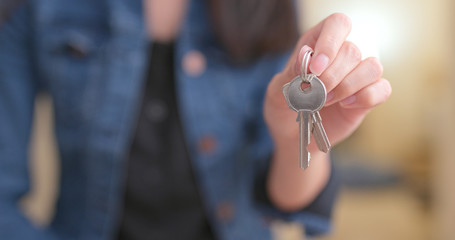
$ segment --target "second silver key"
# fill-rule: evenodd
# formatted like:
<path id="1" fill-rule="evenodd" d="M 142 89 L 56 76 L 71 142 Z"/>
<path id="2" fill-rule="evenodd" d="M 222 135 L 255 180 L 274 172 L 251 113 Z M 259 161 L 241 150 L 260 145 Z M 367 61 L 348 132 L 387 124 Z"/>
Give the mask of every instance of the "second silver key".
<path id="1" fill-rule="evenodd" d="M 312 113 L 312 120 L 313 124 L 312 133 L 314 137 L 318 147 L 320 151 L 326 153 L 330 150 L 331 146 L 330 142 L 327 136 L 324 128 L 322 124 L 322 119 L 319 113 L 319 111 L 316 111 Z"/>

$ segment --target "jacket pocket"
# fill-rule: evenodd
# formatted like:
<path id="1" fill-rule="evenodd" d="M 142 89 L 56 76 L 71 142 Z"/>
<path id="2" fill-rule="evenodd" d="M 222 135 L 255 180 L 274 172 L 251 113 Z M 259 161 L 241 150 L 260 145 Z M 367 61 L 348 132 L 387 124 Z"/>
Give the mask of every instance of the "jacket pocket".
<path id="1" fill-rule="evenodd" d="M 89 120 L 94 110 L 93 105 L 96 101 L 97 93 L 97 89 L 101 88 L 103 83 L 103 65 L 108 34 L 104 31 L 96 31 L 96 29 L 87 28 L 83 28 L 79 26 L 65 26 L 64 23 L 60 29 L 50 29 L 45 32 L 38 43 L 40 44 L 39 63 L 43 78 L 43 84 L 53 97 L 56 118 L 66 125 L 73 127 L 80 124 L 83 121 Z"/>

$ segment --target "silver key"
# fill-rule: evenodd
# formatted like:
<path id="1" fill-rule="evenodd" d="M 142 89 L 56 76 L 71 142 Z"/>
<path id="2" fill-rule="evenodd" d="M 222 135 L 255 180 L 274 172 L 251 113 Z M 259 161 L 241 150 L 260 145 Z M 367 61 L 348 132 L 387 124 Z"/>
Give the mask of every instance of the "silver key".
<path id="1" fill-rule="evenodd" d="M 283 86 L 283 93 L 287 103 L 290 108 L 298 113 L 297 121 L 299 122 L 299 164 L 302 169 L 309 167 L 310 155 L 308 151 L 308 146 L 310 142 L 312 132 L 314 136 L 318 147 L 322 151 L 327 153 L 330 150 L 331 146 L 322 124 L 322 120 L 319 111 L 325 103 L 326 99 L 326 90 L 322 81 L 312 74 L 308 74 L 307 72 L 309 61 L 312 51 L 307 51 L 304 55 L 303 62 L 302 60 L 301 74 L 288 83 Z M 304 81 L 305 82 L 311 85 L 302 90 L 301 85 Z"/>
<path id="2" fill-rule="evenodd" d="M 326 96 L 326 89 L 322 82 L 313 75 L 308 75 L 310 85 L 302 91 L 301 86 L 302 81 L 299 75 L 290 82 L 284 85 L 283 90 L 284 95 L 289 107 L 298 113 L 298 118 L 300 135 L 299 139 L 300 143 L 299 153 L 300 165 L 302 169 L 306 169 L 309 165 L 310 155 L 307 149 L 310 142 L 311 130 L 313 123 L 313 113 L 319 110 L 325 104 Z"/>
<path id="3" fill-rule="evenodd" d="M 314 137 L 318 147 L 320 151 L 326 153 L 330 150 L 331 146 L 323 126 L 322 123 L 322 119 L 318 111 L 312 113 L 312 118 L 313 126 L 312 133 Z"/>
<path id="4" fill-rule="evenodd" d="M 312 115 L 311 111 L 307 111 L 303 110 L 305 111 L 298 111 L 297 123 L 298 121 L 299 123 L 299 145 L 300 143 L 299 150 L 299 166 L 301 169 L 305 169 L 309 167 L 310 155 L 310 154 L 307 148 L 310 143 L 311 135 L 311 115 Z"/>

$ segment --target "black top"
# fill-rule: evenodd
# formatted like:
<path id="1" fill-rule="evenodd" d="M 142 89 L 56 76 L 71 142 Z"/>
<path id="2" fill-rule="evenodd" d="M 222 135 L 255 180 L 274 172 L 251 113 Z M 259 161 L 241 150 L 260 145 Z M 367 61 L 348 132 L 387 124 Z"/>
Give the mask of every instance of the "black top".
<path id="1" fill-rule="evenodd" d="M 179 117 L 175 90 L 173 60 L 174 44 L 153 43 L 151 47 L 153 53 L 150 58 L 145 90 L 135 133 L 130 152 L 128 164 L 123 213 L 121 220 L 118 236 L 118 240 L 134 240 L 138 239 L 169 240 L 190 239 L 206 240 L 215 238 L 205 214 L 203 204 L 186 147 Z M 339 188 L 339 182 L 332 165 L 332 170 L 330 179 L 327 185 L 315 200 L 303 210 L 330 218 L 334 201 Z M 274 207 L 266 193 L 267 170 L 258 176 L 255 183 L 254 195 L 257 203 Z M 286 218 L 286 214 L 277 217 Z M 264 163 L 269 165 L 270 159 Z"/>
<path id="2" fill-rule="evenodd" d="M 174 44 L 153 43 L 151 47 L 152 54 L 149 63 L 149 71 L 137 126 L 129 155 L 123 214 L 119 231 L 118 239 L 132 240 L 141 239 L 165 240 L 192 239 L 198 240 L 215 239 L 207 220 L 185 143 L 178 113 L 174 82 Z"/>

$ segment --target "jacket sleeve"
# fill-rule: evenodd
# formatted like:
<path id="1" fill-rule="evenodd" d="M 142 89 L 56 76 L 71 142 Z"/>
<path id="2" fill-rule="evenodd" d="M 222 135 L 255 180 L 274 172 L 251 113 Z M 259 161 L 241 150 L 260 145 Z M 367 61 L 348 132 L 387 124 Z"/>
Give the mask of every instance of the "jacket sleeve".
<path id="1" fill-rule="evenodd" d="M 20 210 L 18 203 L 22 196 L 29 191 L 30 183 L 28 168 L 28 149 L 30 132 L 37 81 L 32 61 L 32 31 L 29 20 L 29 9 L 24 5 L 15 10 L 5 22 L 0 25 L 0 239 L 8 239 L 13 240 L 18 239 L 52 239 L 48 233 L 33 226 L 26 218 Z"/>
<path id="2" fill-rule="evenodd" d="M 271 202 L 267 194 L 266 185 L 268 169 L 270 158 L 264 161 L 265 162 L 264 166 L 256 177 L 254 192 L 255 199 L 259 209 L 261 209 L 264 215 L 272 219 L 277 219 L 288 222 L 297 222 L 301 224 L 305 230 L 305 234 L 308 236 L 317 236 L 329 232 L 331 228 L 331 222 L 333 207 L 340 187 L 339 178 L 332 163 L 332 166 L 330 178 L 327 184 L 318 196 L 313 201 L 313 202 L 306 207 L 297 211 L 291 212 L 284 212 L 274 206 Z"/>
<path id="3" fill-rule="evenodd" d="M 263 117 L 262 106 L 255 115 L 255 142 L 252 153 L 256 162 L 257 170 L 254 186 L 254 197 L 258 207 L 267 218 L 276 219 L 289 222 L 298 222 L 304 227 L 306 235 L 311 236 L 327 233 L 330 229 L 331 224 L 332 211 L 337 195 L 340 186 L 336 172 L 332 163 L 331 175 L 327 185 L 310 205 L 300 210 L 292 212 L 284 212 L 274 206 L 268 197 L 266 188 L 266 184 L 270 163 L 273 153 L 274 145 Z M 275 66 L 268 69 L 276 69 L 276 72 L 280 72 L 290 55 L 286 54 L 274 59 L 273 64 L 266 64 Z M 264 102 L 265 93 L 268 83 L 275 73 L 271 73 L 267 81 L 261 81 L 260 86 L 256 89 L 260 89 L 261 93 L 258 98 L 259 101 Z"/>

